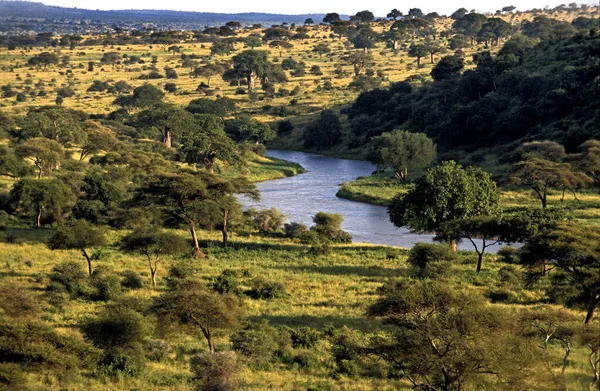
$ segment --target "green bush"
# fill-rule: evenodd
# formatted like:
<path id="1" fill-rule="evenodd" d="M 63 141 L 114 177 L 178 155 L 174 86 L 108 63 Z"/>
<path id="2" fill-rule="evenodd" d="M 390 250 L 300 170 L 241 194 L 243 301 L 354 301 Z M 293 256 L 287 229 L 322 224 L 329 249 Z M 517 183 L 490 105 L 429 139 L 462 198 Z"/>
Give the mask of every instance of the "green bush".
<path id="1" fill-rule="evenodd" d="M 498 261 L 511 264 L 515 264 L 519 263 L 519 259 L 517 249 L 511 246 L 504 246 L 497 251 Z"/>
<path id="2" fill-rule="evenodd" d="M 83 263 L 72 261 L 67 261 L 55 266 L 52 270 L 49 276 L 49 284 L 47 289 L 50 291 L 65 291 L 73 298 L 86 295 L 91 291 L 88 285 L 88 277 L 83 267 Z"/>
<path id="3" fill-rule="evenodd" d="M 341 360 L 338 364 L 337 373 L 347 376 L 351 378 L 357 378 L 359 375 L 359 368 L 358 364 L 354 361 L 346 360 Z"/>
<path id="4" fill-rule="evenodd" d="M 302 327 L 291 330 L 291 339 L 293 347 L 296 348 L 300 347 L 303 348 L 311 348 L 315 346 L 317 342 L 321 339 L 322 335 L 318 330 L 308 327 Z"/>
<path id="5" fill-rule="evenodd" d="M 274 299 L 287 297 L 287 290 L 284 284 L 280 282 L 274 281 L 269 281 L 262 278 L 255 278 L 252 284 L 253 286 L 249 293 L 251 297 L 258 299 Z"/>
<path id="6" fill-rule="evenodd" d="M 293 366 L 299 369 L 305 370 L 310 372 L 318 370 L 321 366 L 321 364 L 317 354 L 309 350 L 303 350 L 295 355 L 292 362 Z"/>
<path id="7" fill-rule="evenodd" d="M 93 289 L 93 293 L 91 295 L 91 300 L 102 301 L 109 301 L 116 300 L 122 296 L 121 279 L 115 274 L 107 272 L 98 267 L 94 272 L 90 280 L 90 283 Z"/>
<path id="8" fill-rule="evenodd" d="M 218 352 L 211 354 L 207 352 L 194 356 L 190 360 L 191 370 L 194 375 L 196 385 L 195 389 L 198 391 L 232 391 L 238 389 L 239 380 L 240 364 L 237 355 L 233 352 L 229 351 L 227 352 Z"/>
<path id="9" fill-rule="evenodd" d="M 408 263 L 416 269 L 415 273 L 418 277 L 425 278 L 434 278 L 443 275 L 451 265 L 451 263 L 456 261 L 458 257 L 457 253 L 452 250 L 449 246 L 444 244 L 424 243 L 418 243 L 414 245 L 409 254 Z"/>
<path id="10" fill-rule="evenodd" d="M 142 347 L 145 332 L 142 319 L 142 315 L 130 309 L 116 307 L 106 311 L 96 318 L 90 319 L 83 324 L 82 329 L 84 336 L 96 346 L 104 350 L 103 356 L 100 362 L 100 370 L 111 376 L 137 376 L 143 371 L 145 364 L 145 355 Z"/>
<path id="11" fill-rule="evenodd" d="M 171 351 L 171 348 L 168 342 L 164 340 L 147 340 L 144 346 L 145 356 L 148 360 L 156 362 L 161 362 L 167 360 Z"/>
<path id="12" fill-rule="evenodd" d="M 239 282 L 237 274 L 234 270 L 226 269 L 218 276 L 212 284 L 212 288 L 217 292 L 223 294 L 239 294 Z"/>
<path id="13" fill-rule="evenodd" d="M 304 233 L 308 232 L 308 228 L 305 224 L 294 222 L 290 222 L 292 223 L 286 223 L 284 226 L 285 236 L 291 238 L 297 238 L 301 237 Z"/>
<path id="14" fill-rule="evenodd" d="M 172 265 L 169 269 L 165 280 L 168 288 L 172 290 L 176 290 L 184 280 L 193 276 L 195 272 L 194 266 L 187 262 L 180 262 Z"/>
<path id="15" fill-rule="evenodd" d="M 122 287 L 129 289 L 139 289 L 143 287 L 143 283 L 142 279 L 139 274 L 134 271 L 130 270 L 126 270 L 121 273 L 123 278 L 121 282 Z"/>
<path id="16" fill-rule="evenodd" d="M 277 339 L 279 333 L 277 329 L 269 325 L 266 321 L 255 323 L 250 323 L 240 330 L 231 336 L 233 350 L 246 358 L 250 365 L 257 369 L 263 369 L 268 368 L 278 350 L 279 346 Z"/>

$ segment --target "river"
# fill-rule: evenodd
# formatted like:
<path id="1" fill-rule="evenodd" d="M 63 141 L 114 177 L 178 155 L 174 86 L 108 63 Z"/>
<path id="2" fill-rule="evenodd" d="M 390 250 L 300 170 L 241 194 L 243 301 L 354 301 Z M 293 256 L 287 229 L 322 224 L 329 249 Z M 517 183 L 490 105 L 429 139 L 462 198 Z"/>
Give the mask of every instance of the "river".
<path id="1" fill-rule="evenodd" d="M 313 225 L 312 218 L 317 212 L 336 213 L 344 216 L 343 229 L 351 234 L 354 242 L 359 242 L 388 245 L 409 248 L 418 242 L 433 242 L 433 235 L 412 234 L 406 227 L 397 228 L 389 220 L 386 207 L 347 200 L 335 196 L 342 182 L 353 180 L 361 176 L 368 176 L 375 170 L 375 166 L 369 162 L 334 158 L 296 151 L 268 150 L 267 156 L 298 163 L 309 172 L 292 177 L 258 183 L 258 188 L 261 194 L 261 201 L 255 202 L 245 199 L 241 200 L 246 208 L 262 209 L 275 207 L 289 216 L 288 222 L 300 222 L 309 226 Z M 473 250 L 473 246 L 467 241 L 458 244 L 459 249 Z M 485 250 L 494 253 L 499 245 Z"/>

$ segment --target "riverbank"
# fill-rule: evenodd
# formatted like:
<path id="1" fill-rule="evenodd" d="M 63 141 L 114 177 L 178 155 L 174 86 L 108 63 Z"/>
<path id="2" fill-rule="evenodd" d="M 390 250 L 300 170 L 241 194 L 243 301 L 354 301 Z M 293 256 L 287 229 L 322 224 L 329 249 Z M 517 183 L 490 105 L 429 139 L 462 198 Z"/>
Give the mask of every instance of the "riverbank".
<path id="1" fill-rule="evenodd" d="M 388 206 L 395 195 L 399 193 L 405 193 L 410 189 L 410 185 L 403 185 L 386 175 L 376 174 L 368 177 L 360 177 L 353 181 L 343 183 L 336 195 L 341 198 L 375 205 Z M 576 200 L 571 193 L 566 195 L 564 202 L 561 202 L 562 192 L 556 191 L 551 191 L 548 196 L 548 206 L 567 209 L 574 219 L 583 225 L 594 226 L 600 226 L 600 194 L 589 191 L 585 191 L 577 194 Z M 539 202 L 532 195 L 530 189 L 500 188 L 501 202 L 504 213 L 509 214 L 520 208 L 540 206 Z"/>
<path id="2" fill-rule="evenodd" d="M 247 176 L 250 181 L 255 182 L 260 182 L 290 177 L 307 172 L 300 164 L 282 159 L 257 155 L 254 154 L 248 161 L 247 170 Z"/>

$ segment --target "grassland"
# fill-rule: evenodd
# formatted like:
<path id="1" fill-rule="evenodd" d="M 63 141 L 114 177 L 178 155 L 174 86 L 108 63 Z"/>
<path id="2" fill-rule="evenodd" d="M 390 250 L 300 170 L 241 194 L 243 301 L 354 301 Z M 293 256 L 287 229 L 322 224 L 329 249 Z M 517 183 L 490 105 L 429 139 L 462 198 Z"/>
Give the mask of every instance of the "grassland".
<path id="1" fill-rule="evenodd" d="M 252 278 L 259 277 L 284 283 L 289 293 L 287 297 L 269 300 L 242 299 L 247 318 L 254 320 L 264 319 L 275 325 L 298 327 L 307 326 L 322 330 L 328 325 L 343 326 L 369 333 L 385 330 L 386 326 L 365 317 L 366 307 L 375 300 L 377 288 L 385 282 L 408 274 L 407 250 L 358 244 L 334 247 L 331 254 L 314 256 L 305 247 L 285 239 L 262 237 L 252 233 L 235 234 L 230 248 L 223 249 L 218 246 L 219 233 L 202 231 L 201 238 L 208 255 L 206 259 L 193 261 L 198 274 L 208 283 L 227 268 L 244 274 L 243 285 L 248 285 Z M 328 341 L 324 338 L 311 351 L 322 365 L 316 371 L 280 364 L 263 371 L 244 369 L 241 390 L 306 390 L 312 388 L 326 390 L 411 390 L 407 382 L 390 379 L 331 377 L 332 365 Z M 50 251 L 44 243 L 51 230 L 19 229 L 14 228 L 0 234 L 0 238 L 17 238 L 15 243 L 0 242 L 0 254 L 4 255 L 0 267 L 1 283 L 14 283 L 39 295 L 41 303 L 46 303 L 42 298 L 48 274 L 53 266 L 62 261 L 73 260 L 85 264 L 79 251 Z M 144 375 L 137 378 L 122 378 L 111 381 L 83 374 L 67 390 L 86 389 L 96 391 L 120 389 L 173 390 L 190 390 L 192 386 L 187 358 L 196 351 L 206 349 L 204 339 L 178 334 L 169 339 L 172 349 L 170 359 L 161 363 L 150 363 Z M 100 249 L 100 259 L 95 264 L 119 272 L 132 269 L 144 278 L 146 285 L 143 289 L 127 291 L 126 297 L 147 300 L 165 291 L 164 277 L 170 265 L 190 258 L 167 257 L 159 269 L 159 284 L 156 290 L 151 289 L 146 262 L 142 257 L 123 254 L 112 246 L 125 231 L 109 231 L 110 244 Z M 452 282 L 460 282 L 461 289 L 485 294 L 503 286 L 497 277 L 499 269 L 508 265 L 486 255 L 483 272 L 475 274 L 474 256 L 466 251 L 445 278 Z M 101 311 L 104 303 L 76 300 L 61 308 L 44 304 L 43 320 L 65 333 L 78 333 L 78 324 Z M 566 376 L 570 389 L 582 389 L 590 380 L 584 347 L 573 348 Z M 522 288 L 515 287 L 509 303 L 490 305 L 509 306 L 515 310 L 538 303 L 542 296 L 543 284 Z M 47 377 L 30 374 L 27 380 L 34 390 L 51 390 L 58 386 Z M 217 340 L 217 349 L 222 350 L 230 347 L 227 333 L 221 333 Z M 560 346 L 550 345 L 556 353 L 560 354 Z M 187 235 L 185 231 L 175 231 L 181 235 Z"/>
<path id="2" fill-rule="evenodd" d="M 409 191 L 409 185 L 404 185 L 384 174 L 380 174 L 367 177 L 360 177 L 353 181 L 343 183 L 336 195 L 342 198 L 379 205 L 387 206 L 395 195 Z M 551 191 L 548 196 L 548 205 L 552 207 L 561 207 L 567 209 L 575 220 L 584 225 L 600 226 L 600 194 L 591 189 L 578 192 L 576 200 L 572 194 L 567 193 L 563 202 L 561 202 L 562 191 Z M 511 213 L 518 208 L 529 207 L 541 207 L 540 203 L 531 190 L 520 188 L 508 188 L 500 187 L 501 206 L 505 213 Z"/>

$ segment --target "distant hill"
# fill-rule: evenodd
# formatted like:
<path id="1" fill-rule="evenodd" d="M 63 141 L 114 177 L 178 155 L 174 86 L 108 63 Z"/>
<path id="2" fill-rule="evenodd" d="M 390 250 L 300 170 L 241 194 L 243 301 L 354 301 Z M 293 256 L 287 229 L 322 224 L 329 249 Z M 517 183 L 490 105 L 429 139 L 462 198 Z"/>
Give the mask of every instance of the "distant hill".
<path id="1" fill-rule="evenodd" d="M 199 29 L 208 26 L 222 25 L 229 21 L 235 20 L 245 25 L 260 24 L 269 25 L 273 24 L 290 23 L 302 24 L 307 18 L 311 18 L 317 23 L 323 19 L 324 14 L 311 14 L 293 15 L 258 13 L 238 13 L 234 14 L 161 10 L 120 10 L 106 11 L 48 6 L 41 3 L 22 1 L 12 1 L 0 0 L 0 33 L 9 34 L 36 32 L 79 33 L 86 31 L 101 31 L 113 25 L 128 28 L 154 27 L 161 29 Z"/>

